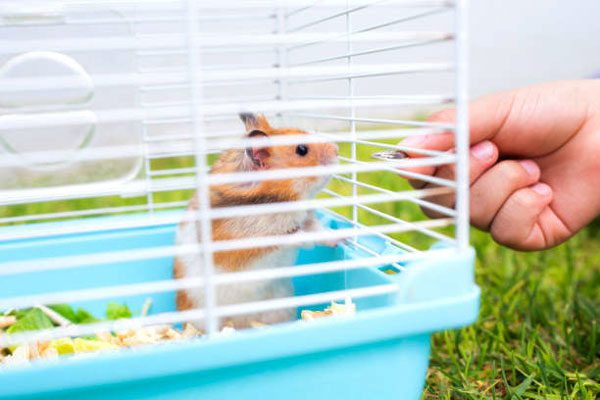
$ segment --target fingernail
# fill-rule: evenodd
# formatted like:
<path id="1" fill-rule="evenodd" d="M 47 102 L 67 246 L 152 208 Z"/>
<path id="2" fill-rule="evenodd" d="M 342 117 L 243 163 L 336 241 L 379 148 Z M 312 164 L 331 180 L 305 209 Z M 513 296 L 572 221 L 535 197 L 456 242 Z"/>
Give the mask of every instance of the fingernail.
<path id="1" fill-rule="evenodd" d="M 417 136 L 411 136 L 406 138 L 399 143 L 403 146 L 412 147 L 419 147 L 417 146 L 423 143 L 427 140 L 427 135 L 419 135 Z"/>
<path id="2" fill-rule="evenodd" d="M 530 160 L 521 160 L 522 161 L 518 161 L 530 176 L 537 176 L 539 173 L 539 168 L 537 164 L 534 161 Z"/>
<path id="3" fill-rule="evenodd" d="M 483 141 L 473 146 L 470 150 L 471 154 L 476 158 L 482 161 L 486 161 L 492 158 L 494 154 L 494 148 L 493 144 L 489 141 Z"/>
<path id="4" fill-rule="evenodd" d="M 552 189 L 549 186 L 549 185 L 542 183 L 538 183 L 531 187 L 531 189 L 540 194 L 544 196 L 547 196 L 551 194 L 552 193 Z"/>

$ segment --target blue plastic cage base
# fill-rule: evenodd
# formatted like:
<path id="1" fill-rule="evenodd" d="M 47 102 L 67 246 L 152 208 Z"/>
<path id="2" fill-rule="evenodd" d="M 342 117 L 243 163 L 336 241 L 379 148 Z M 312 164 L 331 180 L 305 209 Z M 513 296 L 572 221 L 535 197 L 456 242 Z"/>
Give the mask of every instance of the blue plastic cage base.
<path id="1" fill-rule="evenodd" d="M 460 253 L 447 249 L 428 253 L 423 258 L 405 265 L 406 271 L 388 275 L 389 265 L 294 278 L 294 287 L 296 296 L 387 283 L 397 283 L 399 292 L 354 300 L 358 309 L 357 315 L 347 318 L 328 318 L 312 322 L 298 321 L 258 330 L 247 330 L 231 336 L 169 343 L 114 352 L 42 361 L 23 367 L 0 368 L 0 399 L 17 398 L 62 399 L 200 399 L 307 399 L 416 399 L 420 397 L 428 364 L 430 334 L 436 331 L 459 327 L 473 322 L 477 317 L 480 291 L 473 281 L 473 251 Z M 140 223 L 149 219 L 148 215 L 129 215 L 109 218 L 130 222 L 139 227 L 70 236 L 19 240 L 0 244 L 0 251 L 3 261 L 22 261 L 41 258 L 148 248 L 173 245 L 175 229 L 173 224 L 146 226 Z M 169 279 L 172 274 L 172 257 L 158 259 L 115 263 L 66 270 L 41 272 L 4 277 L 0 298 L 47 292 L 51 281 L 51 291 L 63 291 Z M 352 259 L 367 255 L 348 246 L 341 245 L 334 249 L 320 246 L 300 251 L 297 264 Z M 362 244 L 381 254 L 403 252 L 377 237 L 361 238 Z M 153 295 L 153 313 L 175 310 L 174 293 Z M 333 229 L 348 227 L 347 223 L 324 213 L 319 216 L 325 225 Z M 95 301 L 77 304 L 101 316 L 107 302 Z M 125 301 L 134 310 L 140 310 L 147 295 L 110 300 Z M 12 227 L 4 230 L 16 231 L 25 227 Z M 310 308 L 323 309 L 325 303 Z"/>

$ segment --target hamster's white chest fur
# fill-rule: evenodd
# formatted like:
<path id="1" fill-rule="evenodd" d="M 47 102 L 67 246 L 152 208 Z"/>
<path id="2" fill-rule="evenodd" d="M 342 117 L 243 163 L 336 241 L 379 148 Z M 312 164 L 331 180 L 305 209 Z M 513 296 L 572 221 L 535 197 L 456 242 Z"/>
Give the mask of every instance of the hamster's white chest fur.
<path id="1" fill-rule="evenodd" d="M 241 304 L 285 297 L 293 296 L 293 287 L 290 279 L 266 280 L 220 285 L 216 289 L 216 301 L 218 305 Z M 299 249 L 288 246 L 274 249 L 243 266 L 243 271 L 249 271 L 287 266 L 293 265 Z M 288 321 L 295 318 L 295 310 L 290 308 L 285 310 L 276 310 L 248 315 L 242 315 L 222 318 L 221 325 L 233 324 L 237 328 L 250 327 L 252 322 L 271 324 Z M 189 277 L 204 276 L 204 263 L 201 253 L 178 256 L 180 272 L 182 276 Z M 188 222 L 180 225 L 177 235 L 177 244 L 189 244 L 198 243 L 198 239 L 196 224 Z M 298 227 L 299 220 L 306 219 L 306 214 L 302 215 L 292 214 L 285 215 L 281 214 L 280 221 L 275 221 L 271 218 L 269 222 L 271 227 L 280 228 L 290 225 Z M 192 306 L 202 308 L 205 303 L 205 292 L 203 287 L 184 290 L 185 294 Z M 253 221 L 245 220 L 244 224 L 260 228 L 264 233 L 265 221 L 257 220 Z M 214 268 L 215 274 L 222 274 L 228 272 L 223 266 L 215 263 Z M 198 328 L 203 328 L 204 322 L 197 321 Z"/>

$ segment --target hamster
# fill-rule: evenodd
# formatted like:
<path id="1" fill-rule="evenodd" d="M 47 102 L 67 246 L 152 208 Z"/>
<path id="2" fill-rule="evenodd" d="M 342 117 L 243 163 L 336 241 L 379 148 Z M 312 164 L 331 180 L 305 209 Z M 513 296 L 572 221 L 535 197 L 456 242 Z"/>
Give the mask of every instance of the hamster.
<path id="1" fill-rule="evenodd" d="M 272 169 L 308 167 L 334 164 L 338 162 L 338 146 L 332 143 L 318 143 L 228 150 L 222 153 L 211 169 L 210 173 L 250 172 Z M 330 176 L 309 176 L 299 178 L 215 185 L 210 187 L 210 200 L 212 208 L 293 201 L 312 198 L 327 185 Z M 295 234 L 300 231 L 317 231 L 323 229 L 310 209 L 297 211 L 218 219 L 212 221 L 213 241 L 241 239 L 245 238 Z M 213 256 L 215 274 L 273 268 L 293 265 L 299 247 L 290 245 L 254 248 L 217 252 Z M 216 286 L 216 302 L 219 306 L 260 301 L 276 298 L 294 296 L 291 278 L 257 281 Z M 221 318 L 220 327 L 231 326 L 237 329 L 247 328 L 256 323 L 273 324 L 296 319 L 296 309 L 286 309 Z M 270 137 L 280 135 L 303 135 L 308 133 L 299 129 L 271 127 L 265 116 L 245 113 L 239 115 L 245 125 L 246 137 Z M 176 238 L 177 245 L 199 243 L 200 223 L 192 220 L 198 211 L 198 197 L 196 193 L 189 204 L 186 217 L 178 227 Z M 176 256 L 173 271 L 175 279 L 203 276 L 202 254 Z M 203 307 L 205 300 L 204 288 L 200 287 L 177 291 L 176 299 L 177 309 L 184 310 Z M 204 329 L 204 321 L 197 321 L 198 328 Z M 330 246 L 335 246 L 336 242 L 325 242 Z"/>

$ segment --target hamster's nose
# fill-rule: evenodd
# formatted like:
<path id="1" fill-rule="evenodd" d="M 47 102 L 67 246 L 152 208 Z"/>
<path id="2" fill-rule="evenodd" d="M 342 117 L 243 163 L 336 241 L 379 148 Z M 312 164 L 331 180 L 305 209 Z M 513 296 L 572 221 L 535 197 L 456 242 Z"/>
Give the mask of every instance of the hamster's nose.
<path id="1" fill-rule="evenodd" d="M 337 160 L 339 149 L 338 145 L 334 143 L 330 143 L 332 144 L 328 144 L 325 148 L 324 154 L 325 162 L 328 163 L 335 163 Z"/>
<path id="2" fill-rule="evenodd" d="M 339 153 L 339 145 L 338 147 L 337 143 L 333 143 L 332 145 L 334 153 L 335 156 L 337 157 Z"/>

